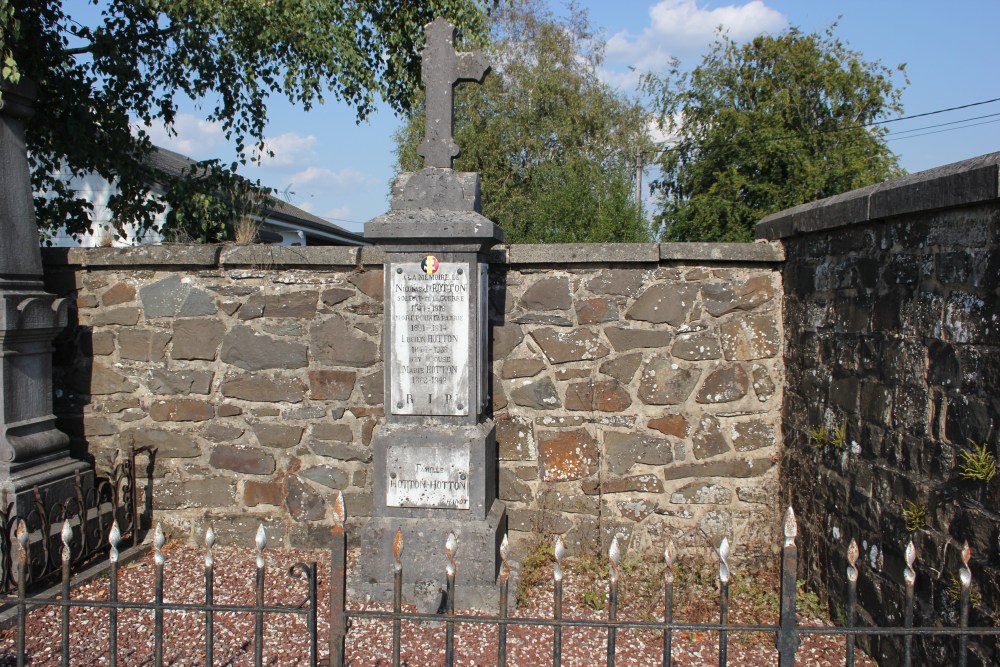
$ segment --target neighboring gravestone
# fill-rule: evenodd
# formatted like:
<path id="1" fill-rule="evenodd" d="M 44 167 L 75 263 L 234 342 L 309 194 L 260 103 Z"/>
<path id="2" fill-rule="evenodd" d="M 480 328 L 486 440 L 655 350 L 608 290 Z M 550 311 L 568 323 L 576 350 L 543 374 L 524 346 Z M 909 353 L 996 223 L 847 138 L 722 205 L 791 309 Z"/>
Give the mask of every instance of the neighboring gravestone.
<path id="1" fill-rule="evenodd" d="M 34 98 L 33 86 L 26 83 L 16 86 L 0 81 L 0 371 L 0 489 L 19 516 L 26 517 L 35 509 L 33 488 L 38 488 L 46 510 L 75 497 L 74 482 L 78 473 L 86 489 L 92 486 L 92 474 L 88 465 L 69 456 L 68 436 L 57 430 L 52 412 L 52 340 L 66 326 L 68 301 L 44 292 L 41 259 L 24 134 L 24 122 L 31 114 L 31 104 Z M 73 512 L 74 502 L 66 510 Z"/>
<path id="2" fill-rule="evenodd" d="M 487 311 L 488 265 L 483 253 L 503 239 L 503 231 L 481 215 L 478 174 L 452 172 L 451 164 L 458 151 L 453 138 L 452 91 L 458 81 L 481 81 L 490 68 L 480 53 L 455 53 L 453 26 L 440 17 L 428 26 L 422 68 L 427 103 L 426 137 L 420 149 L 427 165 L 421 172 L 401 174 L 395 183 L 391 211 L 365 224 L 365 236 L 385 249 L 384 392 L 386 423 L 373 434 L 374 490 L 373 516 L 362 531 L 361 586 L 364 592 L 386 599 L 392 590 L 392 542 L 397 529 L 403 529 L 404 595 L 425 609 L 437 610 L 445 582 L 445 542 L 450 531 L 458 536 L 456 603 L 459 607 L 496 608 L 500 541 L 507 530 L 505 506 L 497 498 L 498 464 L 494 424 L 489 416 Z"/>

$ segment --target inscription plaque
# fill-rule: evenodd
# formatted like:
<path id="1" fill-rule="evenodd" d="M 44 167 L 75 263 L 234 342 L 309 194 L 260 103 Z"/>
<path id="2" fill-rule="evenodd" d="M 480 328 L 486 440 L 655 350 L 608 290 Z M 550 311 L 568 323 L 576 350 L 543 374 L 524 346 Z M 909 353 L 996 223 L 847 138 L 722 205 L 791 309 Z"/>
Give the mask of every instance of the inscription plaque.
<path id="1" fill-rule="evenodd" d="M 461 509 L 469 509 L 469 479 L 470 451 L 466 446 L 458 448 L 409 444 L 405 445 L 391 445 L 387 448 L 386 469 L 386 505 L 393 507 Z"/>
<path id="2" fill-rule="evenodd" d="M 469 275 L 468 265 L 461 263 L 439 263 L 431 256 L 422 262 L 394 264 L 390 274 L 390 323 L 391 349 L 390 400 L 392 413 L 402 415 L 468 415 L 470 314 Z"/>

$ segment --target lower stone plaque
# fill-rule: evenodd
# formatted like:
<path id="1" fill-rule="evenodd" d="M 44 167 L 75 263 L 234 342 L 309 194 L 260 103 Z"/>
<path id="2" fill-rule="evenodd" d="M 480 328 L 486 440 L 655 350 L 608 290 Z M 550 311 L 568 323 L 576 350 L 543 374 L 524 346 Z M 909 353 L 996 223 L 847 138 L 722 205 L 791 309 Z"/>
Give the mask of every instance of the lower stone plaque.
<path id="1" fill-rule="evenodd" d="M 392 445 L 387 448 L 386 459 L 386 505 L 391 507 L 420 508 L 469 509 L 469 482 L 470 452 L 468 447 L 451 447 L 416 445 Z"/>

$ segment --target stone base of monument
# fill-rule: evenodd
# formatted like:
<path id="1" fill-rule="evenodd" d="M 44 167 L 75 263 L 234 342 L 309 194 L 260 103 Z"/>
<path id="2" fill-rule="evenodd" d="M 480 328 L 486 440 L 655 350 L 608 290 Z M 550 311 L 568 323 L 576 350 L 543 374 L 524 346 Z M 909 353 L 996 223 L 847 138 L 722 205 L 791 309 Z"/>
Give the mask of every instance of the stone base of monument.
<path id="1" fill-rule="evenodd" d="M 85 498 L 92 493 L 95 485 L 94 472 L 88 463 L 64 456 L 44 462 L 33 461 L 31 467 L 18 471 L 0 470 L 0 496 L 5 496 L 6 503 L 13 505 L 12 514 L 25 519 L 30 531 L 37 529 L 40 525 L 36 500 L 40 499 L 51 519 L 61 520 L 63 516 L 74 516 L 83 510 L 79 507 L 77 483 L 79 478 L 80 490 Z"/>
<path id="2" fill-rule="evenodd" d="M 456 521 L 443 519 L 421 518 L 373 517 L 361 530 L 362 557 L 348 589 L 352 597 L 368 597 L 381 602 L 391 602 L 393 590 L 393 541 L 397 531 L 402 529 L 404 546 L 401 559 L 404 574 L 403 599 L 425 613 L 435 613 L 444 609 L 446 585 L 446 564 L 445 542 L 450 531 L 457 536 L 455 609 L 478 609 L 496 614 L 499 604 L 497 578 L 500 568 L 499 545 L 507 531 L 506 507 L 502 501 L 495 501 L 485 520 Z"/>

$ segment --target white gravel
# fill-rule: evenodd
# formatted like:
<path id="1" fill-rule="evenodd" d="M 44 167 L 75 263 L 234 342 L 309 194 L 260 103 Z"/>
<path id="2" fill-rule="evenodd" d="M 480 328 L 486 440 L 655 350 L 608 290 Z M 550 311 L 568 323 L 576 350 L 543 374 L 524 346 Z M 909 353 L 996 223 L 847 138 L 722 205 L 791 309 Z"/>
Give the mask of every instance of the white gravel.
<path id="1" fill-rule="evenodd" d="M 327 658 L 329 552 L 278 550 L 264 552 L 267 565 L 266 604 L 299 605 L 306 599 L 306 583 L 285 574 L 293 563 L 319 561 L 319 644 L 321 665 Z M 254 552 L 248 548 L 215 548 L 215 602 L 252 605 L 254 598 Z M 270 614 L 265 617 L 264 665 L 307 665 L 307 634 L 304 616 Z M 165 665 L 204 665 L 204 617 L 202 613 L 169 611 L 164 614 Z M 204 550 L 167 545 L 165 601 L 199 603 L 204 601 Z M 108 665 L 108 610 L 74 609 L 71 614 L 71 666 Z M 215 664 L 235 667 L 253 664 L 253 614 L 215 613 Z M 391 663 L 391 621 L 351 620 L 346 656 L 351 667 L 385 667 Z M 119 666 L 153 664 L 152 612 L 125 609 L 119 613 Z M 47 607 L 31 612 L 27 628 L 28 665 L 39 667 L 59 664 L 59 608 Z M 402 658 L 409 667 L 444 665 L 444 624 L 402 623 Z M 508 664 L 515 667 L 552 665 L 552 628 L 512 627 L 508 631 Z M 464 667 L 496 665 L 498 629 L 482 624 L 459 624 L 456 630 L 456 664 Z M 606 630 L 564 628 L 562 664 L 568 667 L 595 667 L 606 664 Z M 640 630 L 618 630 L 617 666 L 661 665 L 662 640 L 659 632 Z M 777 665 L 773 634 L 731 633 L 729 643 L 729 665 L 744 667 Z M 673 659 L 678 667 L 718 665 L 717 633 L 674 632 Z M 153 554 L 122 569 L 119 575 L 119 596 L 121 600 L 152 601 L 154 588 Z M 796 664 L 818 667 L 844 665 L 843 637 L 805 636 Z M 678 622 L 717 622 L 716 598 L 700 589 L 682 599 L 678 585 L 679 604 L 674 617 Z M 583 587 L 574 582 L 574 568 L 569 562 L 564 593 L 564 618 L 603 619 L 607 613 L 583 605 Z M 734 598 L 731 604 L 731 623 L 775 623 L 774 611 L 761 610 L 759 601 Z M 552 583 L 534 588 L 532 596 L 514 615 L 524 617 L 552 617 Z M 74 590 L 75 599 L 107 599 L 107 579 L 100 579 Z M 0 667 L 13 664 L 15 633 L 11 628 L 0 634 Z M 349 601 L 349 609 L 389 609 L 387 605 Z M 641 612 L 627 607 L 619 611 L 619 620 L 641 618 Z M 776 591 L 777 576 L 754 584 Z M 858 651 L 858 667 L 870 667 L 875 664 Z M 650 610 L 654 618 L 662 618 L 662 605 Z M 822 624 L 819 619 L 802 619 L 805 623 Z"/>

